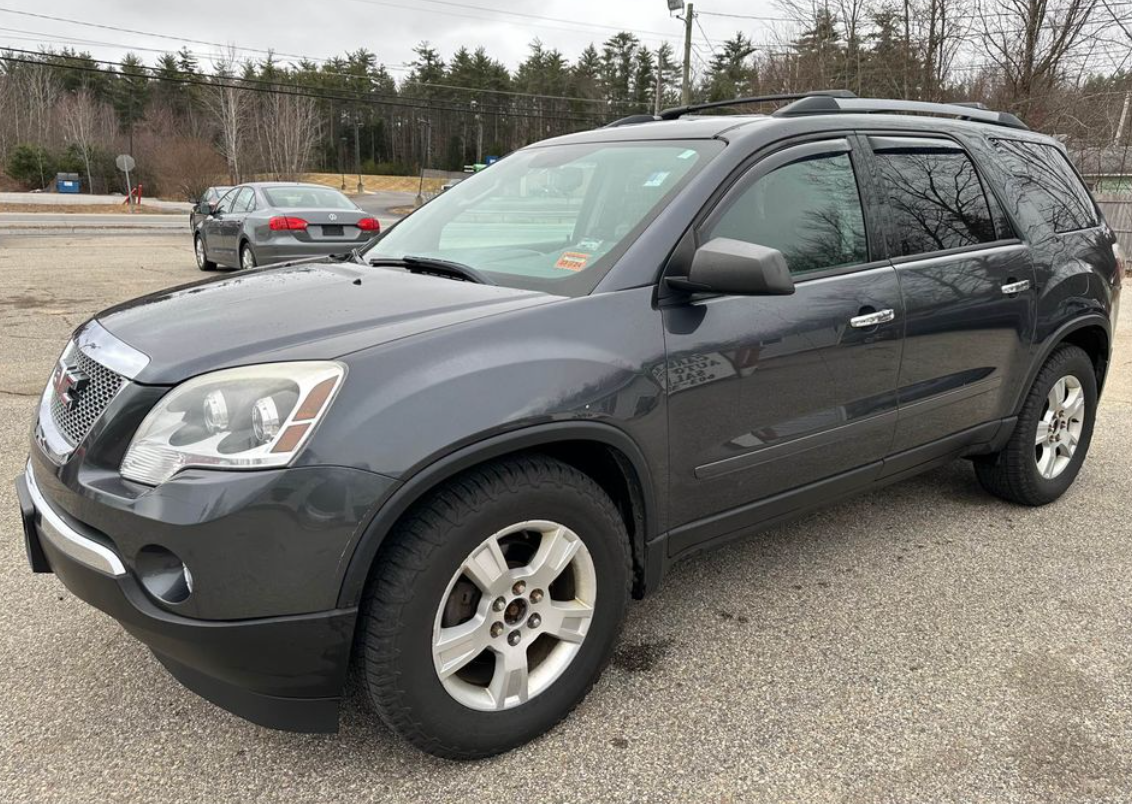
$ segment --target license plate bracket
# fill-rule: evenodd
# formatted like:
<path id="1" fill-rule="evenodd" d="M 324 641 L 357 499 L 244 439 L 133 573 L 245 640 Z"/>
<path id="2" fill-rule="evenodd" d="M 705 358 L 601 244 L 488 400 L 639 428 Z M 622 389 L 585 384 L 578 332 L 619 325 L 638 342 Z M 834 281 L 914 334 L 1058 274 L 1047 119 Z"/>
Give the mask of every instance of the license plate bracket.
<path id="1" fill-rule="evenodd" d="M 344 233 L 343 225 L 322 225 L 322 233 L 324 236 L 335 237 L 341 237 Z"/>

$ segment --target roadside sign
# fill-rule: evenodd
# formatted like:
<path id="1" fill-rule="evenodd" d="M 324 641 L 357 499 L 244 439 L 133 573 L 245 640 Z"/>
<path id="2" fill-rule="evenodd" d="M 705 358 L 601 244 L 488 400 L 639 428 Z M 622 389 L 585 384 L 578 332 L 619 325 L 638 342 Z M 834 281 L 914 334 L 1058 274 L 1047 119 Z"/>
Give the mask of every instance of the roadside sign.
<path id="1" fill-rule="evenodd" d="M 127 189 L 127 200 L 129 204 L 129 210 L 131 214 L 134 212 L 134 191 L 130 181 L 130 171 L 134 169 L 136 163 L 133 157 L 128 154 L 121 154 L 116 157 L 115 163 L 119 170 L 123 171 L 125 174 Z"/>
<path id="2" fill-rule="evenodd" d="M 498 161 L 500 157 L 490 155 L 485 157 L 485 165 L 491 165 Z"/>

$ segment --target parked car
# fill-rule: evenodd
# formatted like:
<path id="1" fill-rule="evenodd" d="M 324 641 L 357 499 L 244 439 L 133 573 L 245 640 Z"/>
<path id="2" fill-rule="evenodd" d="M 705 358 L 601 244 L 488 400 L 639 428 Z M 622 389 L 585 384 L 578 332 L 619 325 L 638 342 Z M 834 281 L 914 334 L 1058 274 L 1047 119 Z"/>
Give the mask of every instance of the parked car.
<path id="1" fill-rule="evenodd" d="M 858 99 L 841 92 L 802 96 L 770 115 L 699 116 L 713 105 L 692 106 L 534 144 L 439 196 L 354 255 L 188 285 L 111 308 L 77 329 L 44 391 L 27 470 L 17 481 L 30 563 L 122 623 L 186 686 L 242 717 L 274 728 L 334 731 L 350 659 L 356 658 L 368 700 L 385 724 L 427 752 L 451 758 L 481 757 L 514 748 L 555 725 L 585 696 L 611 655 L 628 600 L 653 592 L 673 562 L 825 505 L 964 457 L 989 493 L 1023 506 L 1053 503 L 1073 483 L 1088 451 L 1109 358 L 1124 268 L 1114 237 L 1058 143 L 1005 114 L 966 106 Z M 254 185 L 246 198 L 273 197 L 271 215 L 310 215 L 311 205 Z"/>
<path id="2" fill-rule="evenodd" d="M 201 219 L 194 232 L 194 247 L 198 268 L 207 271 L 220 266 L 249 269 L 261 264 L 271 264 L 312 257 L 345 255 L 374 237 L 380 230 L 379 222 L 339 191 L 321 185 L 278 182 L 255 182 L 235 187 L 214 204 L 201 201 L 196 210 Z"/>
<path id="3" fill-rule="evenodd" d="M 214 186 L 207 189 L 196 202 L 190 212 L 190 230 L 195 233 L 199 226 L 218 204 L 223 196 L 233 188 L 230 186 Z"/>

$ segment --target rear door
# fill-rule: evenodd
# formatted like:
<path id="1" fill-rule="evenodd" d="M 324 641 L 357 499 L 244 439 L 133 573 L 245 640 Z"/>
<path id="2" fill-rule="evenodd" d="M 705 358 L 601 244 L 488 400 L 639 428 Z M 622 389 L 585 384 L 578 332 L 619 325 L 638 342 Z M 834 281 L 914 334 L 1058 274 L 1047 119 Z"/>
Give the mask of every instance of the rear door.
<path id="1" fill-rule="evenodd" d="M 951 138 L 888 136 L 867 136 L 884 207 L 889 249 L 897 274 L 906 312 L 904 353 L 899 376 L 899 414 L 892 452 L 896 453 L 922 448 L 906 456 L 914 463 L 986 438 L 990 423 L 1010 414 L 1015 385 L 1025 377 L 1034 325 L 1034 274 L 1028 246 L 1017 237 L 993 187 L 989 185 L 964 147 Z M 907 462 L 893 461 L 890 470 L 904 468 Z"/>
<path id="2" fill-rule="evenodd" d="M 677 299 L 663 308 L 667 358 L 665 369 L 669 398 L 671 553 L 676 553 L 804 505 L 801 494 L 783 494 L 809 485 L 820 498 L 869 483 L 893 441 L 903 313 L 896 274 L 868 226 L 858 159 L 848 137 L 789 146 L 757 162 L 734 186 L 696 232 L 698 244 L 722 236 L 772 247 L 784 252 L 797 289 L 792 296 L 718 296 Z M 878 324 L 861 317 L 880 313 Z"/>

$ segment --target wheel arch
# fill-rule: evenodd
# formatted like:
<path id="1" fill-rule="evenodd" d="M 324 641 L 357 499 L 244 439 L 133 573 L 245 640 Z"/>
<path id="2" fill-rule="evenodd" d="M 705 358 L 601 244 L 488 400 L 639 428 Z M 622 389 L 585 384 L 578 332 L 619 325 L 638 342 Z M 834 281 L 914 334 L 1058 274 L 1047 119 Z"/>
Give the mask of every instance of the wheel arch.
<path id="1" fill-rule="evenodd" d="M 486 462 L 521 453 L 541 452 L 571 465 L 590 476 L 607 491 L 621 514 L 629 534 L 634 574 L 633 595 L 641 598 L 646 592 L 646 544 L 656 536 L 657 518 L 651 471 L 642 452 L 630 436 L 614 426 L 593 422 L 563 422 L 531 427 L 481 440 L 438 459 L 413 474 L 381 506 L 362 534 L 348 562 L 339 596 L 339 607 L 350 607 L 358 604 L 373 565 L 387 536 L 406 513 L 436 487 L 460 473 Z"/>
<path id="2" fill-rule="evenodd" d="M 1039 350 L 1030 368 L 1025 382 L 1019 390 L 1014 409 L 1015 413 L 1019 412 L 1029 389 L 1043 366 L 1054 351 L 1063 344 L 1071 344 L 1082 348 L 1089 356 L 1093 363 L 1096 376 L 1098 393 L 1102 390 L 1105 378 L 1107 374 L 1112 342 L 1111 323 L 1107 317 L 1099 314 L 1091 314 L 1071 321 L 1064 324 L 1049 336 Z"/>

